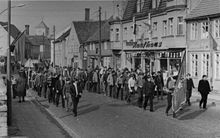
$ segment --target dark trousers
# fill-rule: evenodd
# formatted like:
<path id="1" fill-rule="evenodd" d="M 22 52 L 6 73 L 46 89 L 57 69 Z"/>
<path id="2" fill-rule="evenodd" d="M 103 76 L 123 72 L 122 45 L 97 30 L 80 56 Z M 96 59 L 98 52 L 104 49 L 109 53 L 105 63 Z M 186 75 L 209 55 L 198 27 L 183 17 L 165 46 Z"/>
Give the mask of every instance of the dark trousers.
<path id="1" fill-rule="evenodd" d="M 158 86 L 156 90 L 157 94 L 157 98 L 159 101 L 160 96 L 162 101 L 163 99 L 163 89 L 159 87 Z"/>
<path id="2" fill-rule="evenodd" d="M 13 94 L 13 98 L 16 98 L 17 94 L 16 90 L 16 86 L 14 85 L 12 85 Z"/>
<path id="3" fill-rule="evenodd" d="M 192 90 L 187 90 L 186 93 L 186 103 L 189 105 L 191 105 L 190 101 L 191 93 L 192 95 Z"/>
<path id="4" fill-rule="evenodd" d="M 169 93 L 167 95 L 167 105 L 166 112 L 167 114 L 172 106 L 172 95 L 173 94 Z"/>
<path id="5" fill-rule="evenodd" d="M 92 85 L 93 89 L 93 92 L 97 93 L 97 87 L 98 83 L 97 82 L 93 82 L 93 87 Z"/>
<path id="6" fill-rule="evenodd" d="M 118 100 L 119 96 L 119 93 L 122 93 L 120 94 L 121 96 L 121 100 L 123 100 L 123 89 L 121 84 L 118 84 L 117 91 L 116 99 L 117 98 Z"/>
<path id="7" fill-rule="evenodd" d="M 42 97 L 41 96 L 42 86 L 38 86 L 37 90 L 38 88 L 37 92 L 38 90 L 38 96 Z"/>
<path id="8" fill-rule="evenodd" d="M 143 108 L 146 109 L 148 103 L 148 99 L 150 103 L 150 111 L 153 111 L 153 93 L 151 94 L 152 93 L 145 95 L 144 106 Z"/>
<path id="9" fill-rule="evenodd" d="M 206 108 L 207 103 L 208 93 L 201 93 L 201 98 L 199 106 L 201 107 L 203 103 L 203 108 Z"/>
<path id="10" fill-rule="evenodd" d="M 139 107 L 142 107 L 143 99 L 143 92 L 141 87 L 138 87 L 137 90 L 138 95 L 138 99 L 137 103 Z"/>
<path id="11" fill-rule="evenodd" d="M 62 107 L 65 108 L 65 103 L 62 91 L 60 91 L 57 93 L 56 100 L 56 106 L 60 105 L 59 104 L 59 100 L 61 96 L 62 103 Z"/>
<path id="12" fill-rule="evenodd" d="M 79 101 L 79 97 L 72 97 L 73 105 L 73 112 L 76 117 L 77 115 L 77 109 Z"/>
<path id="13" fill-rule="evenodd" d="M 44 84 L 44 92 L 43 95 L 44 93 L 44 98 L 47 98 L 47 84 Z"/>
<path id="14" fill-rule="evenodd" d="M 113 85 L 109 85 L 109 96 L 112 97 L 113 93 Z"/>
<path id="15" fill-rule="evenodd" d="M 49 90 L 48 95 L 48 100 L 50 104 L 52 101 L 52 91 L 53 91 L 52 87 L 48 87 Z"/>
<path id="16" fill-rule="evenodd" d="M 134 87 L 131 87 L 131 91 L 132 89 L 131 93 L 129 90 L 128 93 L 127 98 L 127 102 L 130 103 L 131 101 L 131 97 L 134 93 L 135 95 L 135 91 Z"/>

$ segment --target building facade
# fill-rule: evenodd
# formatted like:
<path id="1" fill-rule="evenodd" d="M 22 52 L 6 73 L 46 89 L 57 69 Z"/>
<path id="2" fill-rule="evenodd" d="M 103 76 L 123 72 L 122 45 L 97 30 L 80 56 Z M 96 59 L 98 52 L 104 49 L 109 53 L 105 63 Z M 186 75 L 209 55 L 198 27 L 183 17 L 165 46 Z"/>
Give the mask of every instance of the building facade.
<path id="1" fill-rule="evenodd" d="M 219 84 L 220 80 L 220 46 L 219 48 L 220 40 L 220 7 L 219 5 L 220 1 L 218 0 L 202 0 L 195 9 L 192 10 L 186 18 L 187 26 L 187 50 L 188 52 L 187 67 L 188 72 L 190 72 L 195 82 L 196 87 L 197 86 L 199 81 L 202 77 L 202 75 L 207 75 L 211 83 L 215 90 L 220 88 Z"/>
<path id="2" fill-rule="evenodd" d="M 141 69 L 145 72 L 149 72 L 150 73 L 162 70 L 170 73 L 177 74 L 180 67 L 182 57 L 184 53 L 186 46 L 186 24 L 184 20 L 187 13 L 187 1 L 179 0 L 134 0 L 129 0 L 122 19 L 117 21 L 113 24 L 113 28 L 111 28 L 111 36 L 115 38 L 115 42 L 114 47 L 118 47 L 118 49 L 115 61 L 120 60 L 121 62 L 121 68 L 126 67 L 130 69 Z M 116 40 L 119 38 L 120 40 Z"/>

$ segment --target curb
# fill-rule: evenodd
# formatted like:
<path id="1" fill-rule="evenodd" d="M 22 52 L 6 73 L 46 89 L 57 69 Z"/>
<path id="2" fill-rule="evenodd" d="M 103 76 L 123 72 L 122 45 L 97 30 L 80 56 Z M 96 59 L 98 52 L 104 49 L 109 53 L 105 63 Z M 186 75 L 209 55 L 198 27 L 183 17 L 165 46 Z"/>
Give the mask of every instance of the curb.
<path id="1" fill-rule="evenodd" d="M 59 124 L 59 127 L 63 129 L 70 137 L 75 138 L 82 138 L 78 135 L 70 128 L 61 120 L 57 117 L 49 110 L 43 107 L 41 103 L 40 104 L 36 97 L 35 96 L 34 100 L 30 101 L 33 103 L 37 106 L 39 106 L 41 110 L 44 110 L 46 114 L 52 118 L 53 120 L 54 121 L 55 121 L 58 126 Z"/>

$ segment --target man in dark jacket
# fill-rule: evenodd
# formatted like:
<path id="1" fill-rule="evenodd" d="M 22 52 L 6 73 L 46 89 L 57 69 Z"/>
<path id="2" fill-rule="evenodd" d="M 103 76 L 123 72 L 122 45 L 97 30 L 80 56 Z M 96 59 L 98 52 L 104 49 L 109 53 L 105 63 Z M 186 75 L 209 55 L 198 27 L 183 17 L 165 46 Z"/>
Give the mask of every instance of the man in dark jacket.
<path id="1" fill-rule="evenodd" d="M 156 77 L 155 78 L 155 82 L 157 90 L 156 89 L 157 93 L 156 91 L 157 95 L 157 99 L 159 100 L 159 93 L 161 96 L 161 100 L 163 100 L 163 90 L 164 84 L 163 77 L 160 71 L 158 71 Z"/>
<path id="2" fill-rule="evenodd" d="M 60 95 L 61 97 L 62 103 L 62 107 L 65 108 L 65 103 L 63 95 L 63 94 L 62 90 L 63 92 L 64 82 L 63 78 L 60 74 L 59 76 L 59 79 L 56 83 L 55 89 L 56 91 L 56 96 L 57 94 L 56 99 L 56 106 L 58 107 L 59 103 Z"/>
<path id="3" fill-rule="evenodd" d="M 143 88 L 143 96 L 145 99 L 143 107 L 145 111 L 147 106 L 148 100 L 150 100 L 150 112 L 153 112 L 153 99 L 155 86 L 150 76 L 147 76 L 147 81 L 144 83 Z"/>
<path id="4" fill-rule="evenodd" d="M 72 85 L 70 89 L 71 89 L 71 94 L 70 92 L 73 104 L 73 111 L 75 118 L 77 115 L 77 108 L 79 101 L 80 97 L 81 99 L 82 90 L 79 83 L 78 84 L 77 79 L 74 79 L 72 83 Z"/>
<path id="5" fill-rule="evenodd" d="M 209 92 L 211 92 L 211 89 L 209 83 L 207 79 L 207 76 L 205 75 L 203 75 L 202 80 L 199 81 L 198 90 L 200 92 L 201 96 L 201 100 L 199 105 L 200 109 L 202 104 L 203 104 L 203 109 L 206 109 L 207 99 Z"/>
<path id="6" fill-rule="evenodd" d="M 194 85 L 192 78 L 189 77 L 192 76 L 188 73 L 186 76 L 186 87 L 187 85 L 186 94 L 186 103 L 190 106 L 191 105 L 190 100 L 190 98 L 192 94 L 192 88 L 195 88 Z"/>

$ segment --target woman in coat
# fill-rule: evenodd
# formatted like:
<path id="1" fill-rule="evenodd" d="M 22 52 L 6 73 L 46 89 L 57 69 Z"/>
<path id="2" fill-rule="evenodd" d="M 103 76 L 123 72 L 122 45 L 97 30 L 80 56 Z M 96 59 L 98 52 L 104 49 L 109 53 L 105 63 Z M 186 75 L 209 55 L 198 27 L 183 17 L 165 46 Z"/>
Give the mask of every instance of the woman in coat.
<path id="1" fill-rule="evenodd" d="M 25 97 L 26 96 L 26 92 L 27 82 L 25 77 L 24 72 L 20 71 L 19 74 L 19 76 L 17 80 L 16 79 L 17 83 L 16 81 L 17 85 L 17 95 L 19 98 L 19 104 L 21 102 L 21 98 L 22 98 L 22 102 L 26 101 L 25 100 L 24 96 Z"/>

